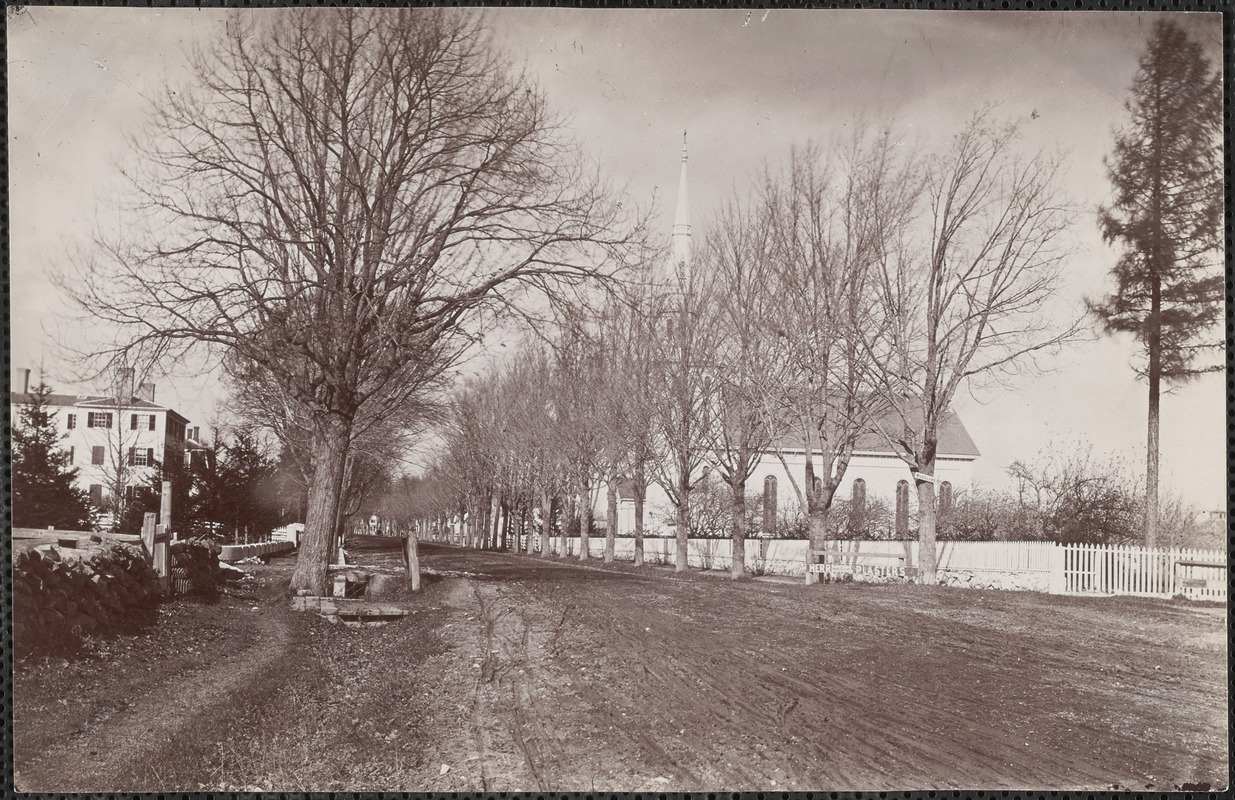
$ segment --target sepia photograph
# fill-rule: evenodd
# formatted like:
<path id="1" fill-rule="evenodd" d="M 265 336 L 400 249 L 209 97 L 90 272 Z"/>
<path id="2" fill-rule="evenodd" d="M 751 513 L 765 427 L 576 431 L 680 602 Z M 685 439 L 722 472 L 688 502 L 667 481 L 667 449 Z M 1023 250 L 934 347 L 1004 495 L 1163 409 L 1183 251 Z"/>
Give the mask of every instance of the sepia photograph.
<path id="1" fill-rule="evenodd" d="M 7 6 L 7 38 L 13 781 L 17 792 L 734 792 L 960 790 L 1220 792 L 1230 784 L 1223 14 L 1198 12 L 471 8 L 111 8 Z"/>

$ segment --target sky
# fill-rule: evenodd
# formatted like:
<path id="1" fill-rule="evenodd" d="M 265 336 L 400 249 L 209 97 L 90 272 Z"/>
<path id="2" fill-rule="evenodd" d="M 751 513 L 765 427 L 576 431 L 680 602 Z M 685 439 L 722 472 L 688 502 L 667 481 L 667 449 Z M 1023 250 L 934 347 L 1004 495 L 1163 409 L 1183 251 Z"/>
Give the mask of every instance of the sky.
<path id="1" fill-rule="evenodd" d="M 489 9 L 495 42 L 527 70 L 613 184 L 641 206 L 656 201 L 661 226 L 668 235 L 676 198 L 683 130 L 687 134 L 692 225 L 697 236 L 724 199 L 746 186 L 764 165 L 782 164 L 792 146 L 844 136 L 858 124 L 889 125 L 906 147 L 939 147 L 982 105 L 994 104 L 999 118 L 1021 124 L 1023 147 L 1061 153 L 1066 159 L 1064 190 L 1077 207 L 1066 277 L 1055 313 L 1066 314 L 1112 287 L 1107 274 L 1118 255 L 1098 235 L 1096 209 L 1110 193 L 1103 165 L 1155 13 L 1115 12 L 1012 12 Z M 43 371 L 58 390 L 89 391 L 57 348 L 56 339 L 90 336 L 74 320 L 50 276 L 76 253 L 88 251 L 93 231 L 120 229 L 118 165 L 125 159 L 127 138 L 140 135 L 148 100 L 187 82 L 186 52 L 217 37 L 229 13 L 307 13 L 295 11 L 25 7 L 8 25 L 11 276 L 11 364 Z M 1130 369 L 1138 348 L 1130 338 L 1095 337 L 1057 360 L 1053 371 L 1001 390 L 958 396 L 955 405 L 983 454 L 974 472 L 980 482 L 995 489 L 1006 484 L 1005 466 L 1049 448 L 1089 447 L 1144 468 L 1147 390 Z M 1221 375 L 1208 375 L 1162 398 L 1162 484 L 1203 508 L 1225 508 L 1225 409 Z M 216 377 L 178 369 L 159 379 L 159 398 L 203 426 L 217 418 L 222 397 Z M 1216 14 L 1171 14 L 1221 63 L 1221 17 Z"/>

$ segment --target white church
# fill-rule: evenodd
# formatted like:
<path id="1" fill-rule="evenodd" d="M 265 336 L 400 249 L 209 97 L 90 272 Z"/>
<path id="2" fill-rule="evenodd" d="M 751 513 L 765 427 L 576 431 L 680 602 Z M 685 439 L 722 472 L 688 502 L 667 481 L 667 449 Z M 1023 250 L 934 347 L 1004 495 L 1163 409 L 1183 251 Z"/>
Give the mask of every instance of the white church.
<path id="1" fill-rule="evenodd" d="M 916 494 L 909 468 L 877 433 L 869 433 L 860 437 L 834 500 L 851 500 L 856 492 L 867 501 L 878 498 L 889 509 L 885 527 L 891 529 L 893 524 L 892 514 L 911 516 L 916 512 Z M 748 495 L 769 492 L 776 496 L 776 507 L 783 512 L 801 507 L 793 482 L 801 486 L 804 479 L 806 455 L 801 442 L 787 438 L 762 455 L 747 484 Z M 935 477 L 940 497 L 972 485 L 974 463 L 980 453 L 964 424 L 955 413 L 949 412 L 940 424 Z M 687 175 L 687 152 L 684 138 L 681 159 L 681 170 L 673 230 L 673 262 L 679 269 L 688 268 L 691 262 L 691 232 Z M 648 487 L 645 503 L 644 526 L 646 536 L 672 535 L 673 507 L 663 489 L 654 483 Z M 626 482 L 618 481 L 619 502 L 617 536 L 634 535 L 634 501 Z M 597 498 L 598 519 L 605 514 L 603 486 L 601 496 Z M 816 453 L 814 461 L 816 473 L 824 469 Z"/>

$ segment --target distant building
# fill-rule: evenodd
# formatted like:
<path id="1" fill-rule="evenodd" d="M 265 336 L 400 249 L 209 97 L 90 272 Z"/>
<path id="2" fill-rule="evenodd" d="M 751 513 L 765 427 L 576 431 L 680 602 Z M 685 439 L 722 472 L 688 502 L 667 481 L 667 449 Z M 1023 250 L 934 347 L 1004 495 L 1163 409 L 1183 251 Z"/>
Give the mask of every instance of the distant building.
<path id="1" fill-rule="evenodd" d="M 859 438 L 843 479 L 834 496 L 835 501 L 852 501 L 864 507 L 868 501 L 883 501 L 891 512 L 886 527 L 903 527 L 917 510 L 917 493 L 909 467 L 878 434 L 868 433 Z M 784 513 L 800 507 L 794 483 L 800 487 L 805 479 L 805 452 L 802 441 L 787 436 L 763 453 L 747 483 L 748 494 L 764 493 L 776 499 L 776 508 Z M 941 506 L 948 504 L 956 491 L 969 487 L 973 481 L 973 463 L 981 454 L 961 419 L 949 410 L 940 421 L 935 469 L 936 497 Z M 691 274 L 692 240 L 687 179 L 687 153 L 684 133 L 679 185 L 672 235 L 672 271 L 685 283 Z M 653 483 L 648 486 L 645 503 L 645 529 L 652 534 L 668 534 L 671 528 L 672 505 L 664 489 Z M 633 484 L 623 477 L 615 483 L 619 500 L 617 530 L 620 535 L 630 535 L 634 527 Z M 883 428 L 896 429 L 904 424 L 898 417 L 881 420 Z M 821 464 L 815 453 L 815 474 L 833 471 L 834 464 Z M 606 505 L 604 486 L 596 500 L 596 510 L 601 516 Z"/>
<path id="2" fill-rule="evenodd" d="M 56 425 L 65 436 L 58 445 L 68 454 L 68 464 L 78 470 L 77 484 L 89 493 L 91 501 L 99 509 L 110 508 L 112 488 L 122 485 L 127 497 L 131 496 L 136 487 L 149 486 L 155 476 L 157 466 L 171 459 L 184 461 L 188 419 L 170 408 L 155 402 L 155 384 L 143 383 L 136 390 L 112 396 L 55 393 L 47 397 L 48 409 L 56 411 Z M 21 370 L 19 374 L 22 391 L 10 393 L 12 424 L 18 424 L 20 410 L 31 405 L 29 370 Z"/>

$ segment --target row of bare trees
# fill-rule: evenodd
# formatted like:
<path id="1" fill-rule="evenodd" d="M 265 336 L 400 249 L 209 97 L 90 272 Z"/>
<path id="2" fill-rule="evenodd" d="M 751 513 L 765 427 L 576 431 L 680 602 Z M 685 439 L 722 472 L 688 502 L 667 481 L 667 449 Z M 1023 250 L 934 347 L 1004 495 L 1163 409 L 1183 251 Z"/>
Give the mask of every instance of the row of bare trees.
<path id="1" fill-rule="evenodd" d="M 443 469 L 466 489 L 470 503 L 540 508 L 539 518 L 549 519 L 557 495 L 577 510 L 584 558 L 593 508 L 602 487 L 609 493 L 607 560 L 612 558 L 617 482 L 624 480 L 636 498 L 636 559 L 641 549 L 644 495 L 651 481 L 662 487 L 676 513 L 677 569 L 685 570 L 692 496 L 706 475 L 715 474 L 730 488 L 734 577 L 743 575 L 747 482 L 766 453 L 777 453 L 789 472 L 788 452 L 806 452 L 804 472 L 789 475 L 816 549 L 824 546 L 830 507 L 861 435 L 877 433 L 904 462 L 917 487 L 924 581 L 934 581 L 935 470 L 940 428 L 958 391 L 1037 369 L 1045 357 L 1079 335 L 1079 319 L 1055 307 L 1069 208 L 1058 198 L 1056 160 L 1020 152 L 1016 130 L 981 111 L 940 150 L 910 151 L 886 132 L 871 131 L 833 149 L 811 145 L 793 152 L 782 170 L 767 169 L 748 190 L 736 192 L 711 221 L 691 263 L 627 284 L 569 315 L 548 343 L 526 348 L 504 368 L 457 396 Z"/>
<path id="2" fill-rule="evenodd" d="M 440 9 L 334 9 L 308 14 L 233 15 L 217 41 L 192 53 L 189 78 L 152 95 L 149 125 L 135 141 L 128 176 L 133 223 L 117 234 L 101 233 L 92 249 L 59 278 L 95 330 L 88 349 L 105 362 L 123 357 L 137 363 L 170 363 L 202 350 L 238 378 L 274 431 L 300 451 L 308 485 L 306 529 L 291 587 L 323 595 L 345 487 L 362 458 L 390 441 L 379 430 L 392 419 L 419 421 L 407 410 L 430 408 L 443 379 L 498 314 L 526 312 L 528 297 L 556 296 L 616 270 L 637 227 L 572 142 L 538 88 L 495 47 L 483 16 L 473 11 Z M 106 329 L 121 332 L 111 345 L 99 340 Z"/>
<path id="3" fill-rule="evenodd" d="M 129 230 L 100 240 L 61 282 L 88 314 L 125 332 L 106 355 L 165 362 L 202 347 L 243 383 L 257 417 L 299 452 L 308 487 L 305 533 L 291 587 L 323 594 L 344 491 L 365 458 L 383 456 L 404 430 L 423 427 L 453 369 L 497 319 L 553 312 L 561 323 L 542 347 L 526 349 L 504 373 L 467 388 L 452 406 L 446 469 L 454 503 L 505 520 L 499 509 L 538 507 L 551 520 L 555 495 L 578 510 L 581 535 L 588 537 L 593 495 L 620 476 L 632 482 L 637 500 L 652 481 L 663 487 L 677 511 L 678 569 L 684 569 L 691 497 L 708 471 L 722 476 L 739 511 L 760 453 L 806 449 L 806 471 L 794 485 L 817 543 L 859 433 L 875 428 L 906 462 L 918 486 L 925 580 L 933 581 L 934 473 L 939 425 L 963 385 L 1021 371 L 1075 335 L 1076 326 L 1047 312 L 1058 275 L 1067 210 L 1055 197 L 1055 162 L 1020 154 L 1014 131 L 981 112 L 942 149 L 902 147 L 892 135 L 870 131 L 839 150 L 804 149 L 731 199 L 709 228 L 693 262 L 636 278 L 645 254 L 645 226 L 618 202 L 572 144 L 537 88 L 494 48 L 482 15 L 448 9 L 343 10 L 235 18 L 217 43 L 194 54 L 191 81 L 154 99 L 150 124 L 129 175 L 137 212 Z"/>

